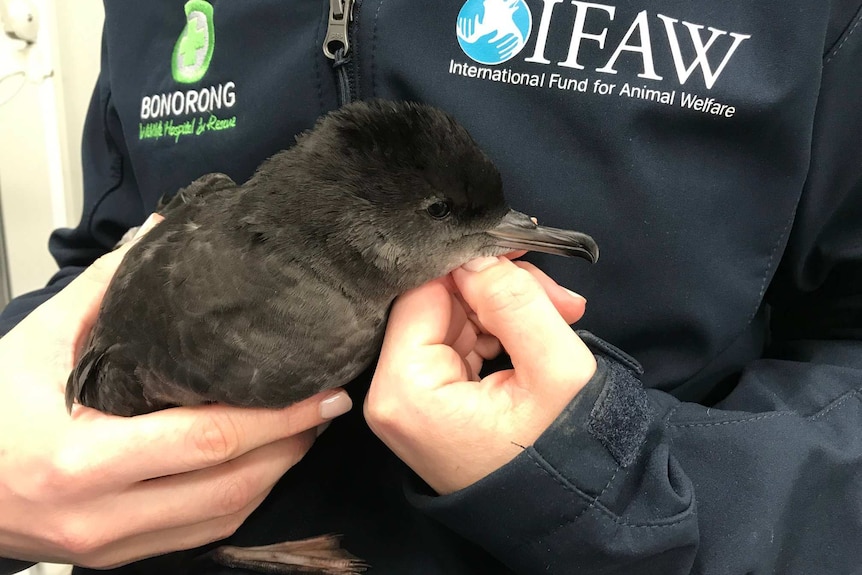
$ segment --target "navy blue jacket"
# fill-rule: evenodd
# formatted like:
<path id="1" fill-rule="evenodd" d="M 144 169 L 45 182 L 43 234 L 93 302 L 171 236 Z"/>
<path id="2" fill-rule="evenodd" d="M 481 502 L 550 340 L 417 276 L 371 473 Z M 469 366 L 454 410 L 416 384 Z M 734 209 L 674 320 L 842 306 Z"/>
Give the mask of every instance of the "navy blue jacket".
<path id="1" fill-rule="evenodd" d="M 590 232 L 602 247 L 602 260 L 593 267 L 551 256 L 532 258 L 542 269 L 589 300 L 587 316 L 578 324 L 623 349 L 644 367 L 595 340 L 600 372 L 545 434 L 511 463 L 461 492 L 438 498 L 369 432 L 358 409 L 337 421 L 231 540 L 238 544 L 260 544 L 326 532 L 343 532 L 346 547 L 372 564 L 372 575 L 497 573 L 755 574 L 858 574 L 862 568 L 862 107 L 862 16 L 859 0 L 598 0 L 356 1 L 348 29 L 349 49 L 329 58 L 324 53 L 330 3 L 324 0 L 209 1 L 107 1 L 101 71 L 84 133 L 85 210 L 79 227 L 55 231 L 49 245 L 61 269 L 46 288 L 14 300 L 1 316 L 4 331 L 65 285 L 153 210 L 158 197 L 214 170 L 243 182 L 263 159 L 292 144 L 293 136 L 348 98 L 377 97 L 425 101 L 454 113 L 498 164 L 510 204 L 547 224 Z M 128 566 L 126 573 L 208 572 L 213 566 L 182 552 Z M 349 386 L 358 406 L 367 383 Z"/>

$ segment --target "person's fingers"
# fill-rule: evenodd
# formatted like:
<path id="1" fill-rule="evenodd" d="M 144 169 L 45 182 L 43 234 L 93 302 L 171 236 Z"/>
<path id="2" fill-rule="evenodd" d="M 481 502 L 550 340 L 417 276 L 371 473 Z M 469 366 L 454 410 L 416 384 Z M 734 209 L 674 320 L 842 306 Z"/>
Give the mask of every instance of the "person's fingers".
<path id="1" fill-rule="evenodd" d="M 350 397 L 340 388 L 321 393 L 284 409 L 255 409 L 213 405 L 174 408 L 131 418 L 107 416 L 89 408 L 78 406 L 73 410 L 73 419 L 87 420 L 87 425 L 79 426 L 80 436 L 71 438 L 63 453 L 59 454 L 59 465 L 71 479 L 85 473 L 90 482 L 72 481 L 74 485 L 89 484 L 95 492 L 107 485 L 120 485 L 214 466 L 236 458 L 256 448 L 313 428 L 350 410 Z"/>
<path id="2" fill-rule="evenodd" d="M 574 323 L 581 319 L 585 311 L 586 298 L 561 286 L 532 263 L 521 261 L 514 261 L 515 265 L 530 272 L 540 283 L 563 318 L 570 324 Z M 487 333 L 487 329 L 483 326 L 476 315 L 464 301 L 462 295 L 456 291 L 453 296 L 467 309 L 468 317 L 481 331 Z M 526 253 L 522 251 L 502 256 L 512 260 Z"/>
<path id="3" fill-rule="evenodd" d="M 474 352 L 476 343 L 478 338 L 476 331 L 471 327 L 469 325 L 465 325 L 459 337 L 451 346 L 459 356 L 466 357 L 469 353 Z"/>
<path id="4" fill-rule="evenodd" d="M 469 332 L 473 327 L 468 320 L 467 316 L 467 312 L 464 305 L 454 297 L 450 297 L 450 308 L 448 318 L 449 325 L 446 335 L 441 343 L 451 346 L 462 355 L 465 355 L 472 345 Z"/>
<path id="5" fill-rule="evenodd" d="M 378 413 L 393 403 L 392 398 L 400 392 L 392 387 L 405 380 L 411 381 L 415 386 L 427 388 L 470 378 L 472 368 L 464 357 L 475 340 L 475 332 L 469 324 L 463 305 L 453 298 L 454 283 L 448 275 L 404 293 L 396 299 L 390 314 L 373 384 L 366 398 L 365 409 L 368 418 L 368 405 L 373 406 L 373 412 Z"/>
<path id="6" fill-rule="evenodd" d="M 250 503 L 269 491 L 282 475 L 302 459 L 315 441 L 316 430 L 309 430 L 255 449 L 237 458 L 222 464 L 197 471 L 169 476 L 138 483 L 121 495 L 122 508 L 116 508 L 111 514 L 116 515 L 115 520 L 105 522 L 114 526 L 114 536 L 120 538 L 135 534 L 160 530 L 232 516 L 243 511 Z M 128 514 L 129 509 L 137 510 L 134 514 Z"/>
<path id="7" fill-rule="evenodd" d="M 101 535 L 88 534 L 90 542 L 82 546 L 85 551 L 74 558 L 77 565 L 99 569 L 115 568 L 139 560 L 171 552 L 192 549 L 226 538 L 233 534 L 255 509 L 264 501 L 270 490 L 267 490 L 249 503 L 246 507 L 235 514 L 177 527 L 137 534 L 120 540 L 112 539 L 106 545 L 99 545 L 100 541 L 105 540 Z M 61 557 L 54 561 L 60 563 L 69 562 L 68 557 Z"/>
<path id="8" fill-rule="evenodd" d="M 445 343 L 448 337 L 454 342 L 453 335 L 457 336 L 461 331 L 449 333 L 452 325 L 450 318 L 456 306 L 452 302 L 451 292 L 443 279 L 432 281 L 403 294 L 396 299 L 389 317 L 384 345 L 384 350 L 390 345 L 408 346 L 415 347 Z M 440 310 L 449 310 L 448 315 Z"/>
<path id="9" fill-rule="evenodd" d="M 474 350 L 478 339 L 478 330 L 472 323 L 468 321 L 462 307 L 458 304 L 458 308 L 461 309 L 459 327 L 460 328 L 458 336 L 450 345 L 461 357 L 465 357 Z"/>
<path id="10" fill-rule="evenodd" d="M 509 353 L 516 370 L 528 383 L 553 386 L 558 383 L 565 385 L 567 381 L 586 381 L 595 369 L 594 357 L 560 314 L 534 275 L 505 258 L 483 258 L 469 263 L 452 272 L 453 278 L 465 300 L 476 312 L 482 324 L 499 339 L 502 345 Z M 555 389 L 548 389 L 549 393 L 556 394 Z"/>
<path id="11" fill-rule="evenodd" d="M 152 213 L 137 230 L 133 238 L 135 241 L 147 233 L 163 220 L 164 220 L 164 216 L 160 214 L 156 213 Z"/>
<path id="12" fill-rule="evenodd" d="M 515 265 L 530 272 L 536 279 L 542 287 L 557 310 L 567 323 L 571 324 L 576 322 L 582 318 L 585 312 L 586 300 L 584 297 L 561 286 L 536 266 L 531 263 L 522 261 L 516 261 Z"/>
<path id="13" fill-rule="evenodd" d="M 465 357 L 465 361 L 470 370 L 470 380 L 474 381 L 478 381 L 481 370 L 484 363 L 484 359 L 481 355 L 474 351 L 472 351 Z"/>
<path id="14" fill-rule="evenodd" d="M 488 333 L 486 328 L 480 322 L 474 310 L 472 310 L 456 287 L 453 279 L 452 281 L 453 297 L 465 311 L 467 318 L 476 328 L 479 333 Z M 451 273 L 448 277 L 451 279 Z"/>
<path id="15" fill-rule="evenodd" d="M 102 516 L 93 517 L 82 513 L 77 516 L 66 515 L 63 521 L 54 525 L 44 522 L 40 524 L 38 551 L 34 552 L 25 548 L 15 553 L 16 557 L 27 560 L 57 563 L 73 563 L 81 566 L 105 569 L 118 566 L 149 557 L 175 551 L 195 548 L 230 536 L 265 499 L 272 489 L 268 489 L 254 498 L 242 509 L 234 514 L 180 526 L 135 534 L 124 538 L 117 538 L 116 527 L 132 515 L 132 511 L 124 507 L 117 511 L 127 513 L 117 521 L 104 521 Z"/>
<path id="16" fill-rule="evenodd" d="M 482 333 L 477 336 L 475 347 L 475 352 L 482 358 L 487 360 L 497 357 L 502 351 L 502 346 L 498 338 L 489 334 Z"/>
<path id="17" fill-rule="evenodd" d="M 505 254 L 501 257 L 505 257 L 511 260 L 516 260 L 527 254 L 529 252 L 526 250 L 515 250 Z"/>

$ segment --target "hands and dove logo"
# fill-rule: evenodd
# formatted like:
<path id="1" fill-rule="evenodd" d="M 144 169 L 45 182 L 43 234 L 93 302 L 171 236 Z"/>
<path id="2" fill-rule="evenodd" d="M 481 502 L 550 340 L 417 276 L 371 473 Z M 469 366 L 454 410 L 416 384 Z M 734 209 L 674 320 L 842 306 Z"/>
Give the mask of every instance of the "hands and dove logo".
<path id="1" fill-rule="evenodd" d="M 456 27 L 458 42 L 465 54 L 473 60 L 481 64 L 494 65 L 507 61 L 519 53 L 524 47 L 530 35 L 532 24 L 532 16 L 529 8 L 524 0 L 467 0 L 459 12 Z"/>

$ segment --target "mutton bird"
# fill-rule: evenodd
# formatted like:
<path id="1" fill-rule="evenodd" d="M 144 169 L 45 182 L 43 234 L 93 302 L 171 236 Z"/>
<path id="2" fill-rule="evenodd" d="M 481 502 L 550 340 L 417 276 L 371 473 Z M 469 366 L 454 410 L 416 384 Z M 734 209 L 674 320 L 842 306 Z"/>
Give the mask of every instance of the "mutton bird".
<path id="1" fill-rule="evenodd" d="M 176 194 L 162 212 L 166 218 L 130 248 L 108 289 L 87 345 L 66 386 L 67 407 L 76 402 L 116 415 L 132 416 L 174 406 L 218 402 L 232 405 L 277 408 L 297 402 L 327 388 L 343 385 L 364 371 L 379 351 L 390 305 L 398 294 L 445 274 L 475 257 L 500 255 L 516 250 L 533 250 L 597 261 L 599 248 L 588 234 L 539 226 L 531 218 L 507 207 L 498 171 L 462 126 L 443 111 L 423 104 L 378 101 L 352 103 L 323 117 L 290 148 L 265 161 L 245 184 L 239 186 L 225 174 L 207 174 Z M 326 536 L 260 548 L 219 548 L 214 557 L 225 564 L 280 573 L 359 573 L 364 564 L 338 547 L 337 541 Z"/>

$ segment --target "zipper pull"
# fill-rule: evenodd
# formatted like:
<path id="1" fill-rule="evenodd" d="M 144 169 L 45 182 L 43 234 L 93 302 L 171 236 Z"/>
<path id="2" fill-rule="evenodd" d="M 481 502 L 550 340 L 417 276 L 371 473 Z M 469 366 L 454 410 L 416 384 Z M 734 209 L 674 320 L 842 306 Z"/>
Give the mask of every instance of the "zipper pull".
<path id="1" fill-rule="evenodd" d="M 327 32 L 323 46 L 323 51 L 327 58 L 335 60 L 337 51 L 341 50 L 341 57 L 345 57 L 349 50 L 348 29 L 348 24 L 353 18 L 353 6 L 354 0 L 330 0 L 330 7 Z"/>

